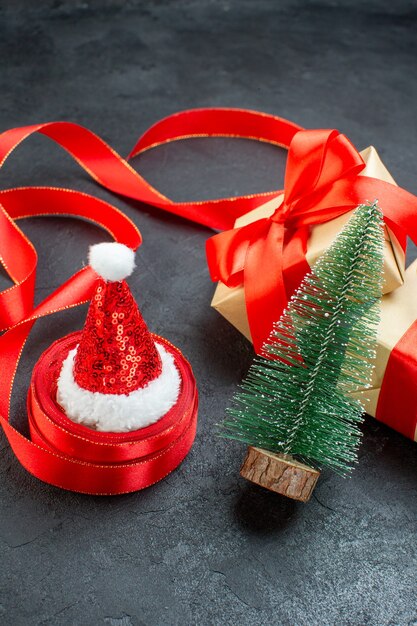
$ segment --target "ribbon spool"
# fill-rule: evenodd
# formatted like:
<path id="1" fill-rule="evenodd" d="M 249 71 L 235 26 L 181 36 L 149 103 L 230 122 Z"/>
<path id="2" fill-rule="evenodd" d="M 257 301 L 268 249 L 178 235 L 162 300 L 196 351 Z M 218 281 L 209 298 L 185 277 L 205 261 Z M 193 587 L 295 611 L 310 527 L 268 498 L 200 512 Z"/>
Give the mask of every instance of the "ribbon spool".
<path id="1" fill-rule="evenodd" d="M 57 380 L 63 363 L 69 352 L 79 343 L 82 331 L 77 331 L 53 343 L 41 356 L 34 368 L 27 400 L 28 419 L 32 441 L 39 446 L 69 459 L 73 466 L 71 474 L 65 472 L 55 477 L 55 484 L 64 488 L 96 495 L 114 495 L 143 489 L 159 481 L 176 468 L 189 452 L 195 437 L 198 407 L 198 397 L 195 380 L 190 365 L 179 350 L 165 339 L 153 334 L 154 339 L 172 355 L 181 378 L 180 392 L 176 403 L 159 421 L 147 427 L 128 433 L 99 432 L 70 420 L 56 401 Z M 74 482 L 80 485 L 74 490 Z"/>

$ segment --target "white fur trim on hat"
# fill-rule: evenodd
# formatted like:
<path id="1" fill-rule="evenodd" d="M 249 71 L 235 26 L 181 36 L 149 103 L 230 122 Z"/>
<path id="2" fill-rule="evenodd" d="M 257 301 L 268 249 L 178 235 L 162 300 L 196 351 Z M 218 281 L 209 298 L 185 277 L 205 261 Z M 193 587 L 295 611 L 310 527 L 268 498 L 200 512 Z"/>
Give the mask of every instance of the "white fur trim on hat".
<path id="1" fill-rule="evenodd" d="M 120 394 L 105 394 L 90 391 L 80 387 L 74 379 L 73 372 L 74 359 L 77 348 L 71 350 L 63 363 L 57 386 L 57 400 L 72 421 L 91 427 L 99 431 L 110 432 L 127 432 L 139 429 L 154 423 L 164 416 L 176 403 L 180 388 L 180 375 L 174 361 L 174 357 L 162 345 L 155 343 L 162 360 L 162 371 L 159 377 L 150 382 L 146 387 L 134 391 L 128 395 Z"/>
<path id="2" fill-rule="evenodd" d="M 97 274 L 107 281 L 120 281 L 131 275 L 135 267 L 135 254 L 133 250 L 123 244 L 112 242 L 104 242 L 90 247 L 89 254 L 89 264 Z"/>

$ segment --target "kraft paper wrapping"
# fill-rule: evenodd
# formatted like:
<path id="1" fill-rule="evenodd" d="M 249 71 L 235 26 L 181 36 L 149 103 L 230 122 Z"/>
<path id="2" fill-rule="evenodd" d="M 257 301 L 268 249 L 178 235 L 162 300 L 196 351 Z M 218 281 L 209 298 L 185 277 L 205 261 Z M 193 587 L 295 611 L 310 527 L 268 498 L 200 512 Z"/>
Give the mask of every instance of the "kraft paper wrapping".
<path id="1" fill-rule="evenodd" d="M 218 282 L 211 305 L 246 337 L 251 340 L 250 332 L 247 318 L 243 287 L 229 288 Z M 385 228 L 384 277 L 383 294 L 389 293 L 404 283 L 405 254 L 395 236 L 389 229 Z M 311 267 L 331 244 L 353 213 L 350 212 L 326 223 L 315 226 L 311 231 L 306 256 L 308 262 Z M 370 176 L 396 185 L 396 183 L 382 162 L 375 148 L 371 146 L 367 148 L 360 153 L 367 165 L 360 175 Z M 236 220 L 235 227 L 241 226 L 271 215 L 280 202 L 280 198 L 275 198 Z M 373 201 L 374 197 L 366 200 Z"/>
<path id="2" fill-rule="evenodd" d="M 393 349 L 406 332 L 417 319 L 417 261 L 414 261 L 407 269 L 405 273 L 405 281 L 403 285 L 391 293 L 383 296 L 381 307 L 381 318 L 378 333 L 376 360 L 371 386 L 369 389 L 354 393 L 354 397 L 360 397 L 364 403 L 364 407 L 367 413 L 375 417 L 380 390 L 390 354 Z M 417 429 L 413 438 L 417 442 Z"/>

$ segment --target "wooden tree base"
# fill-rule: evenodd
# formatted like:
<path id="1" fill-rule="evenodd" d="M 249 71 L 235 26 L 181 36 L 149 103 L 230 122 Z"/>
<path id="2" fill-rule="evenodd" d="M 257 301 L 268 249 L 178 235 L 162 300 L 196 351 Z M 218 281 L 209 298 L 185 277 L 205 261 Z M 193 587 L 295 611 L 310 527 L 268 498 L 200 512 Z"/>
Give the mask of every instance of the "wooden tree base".
<path id="1" fill-rule="evenodd" d="M 319 476 L 320 472 L 297 461 L 288 455 L 272 453 L 266 450 L 249 446 L 246 457 L 240 471 L 241 476 L 265 488 L 290 498 L 304 502 L 308 501 L 313 491 Z"/>

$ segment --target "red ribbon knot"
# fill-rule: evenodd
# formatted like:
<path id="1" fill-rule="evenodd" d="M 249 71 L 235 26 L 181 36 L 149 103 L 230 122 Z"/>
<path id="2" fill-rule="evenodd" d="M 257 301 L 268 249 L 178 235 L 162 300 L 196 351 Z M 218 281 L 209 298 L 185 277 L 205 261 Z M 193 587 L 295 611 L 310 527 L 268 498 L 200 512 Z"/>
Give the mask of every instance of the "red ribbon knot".
<path id="1" fill-rule="evenodd" d="M 363 159 L 348 139 L 336 130 L 301 130 L 294 135 L 290 145 L 285 175 L 285 189 L 282 201 L 270 217 L 261 218 L 249 224 L 217 234 L 207 242 L 208 262 L 212 280 L 219 280 L 229 287 L 243 286 L 250 330 L 256 352 L 260 352 L 271 330 L 274 321 L 278 320 L 290 297 L 309 268 L 306 258 L 307 245 L 310 227 L 333 219 L 351 210 L 368 199 L 366 194 L 383 199 L 386 195 L 384 188 L 385 183 L 368 177 L 358 176 L 365 166 Z"/>

